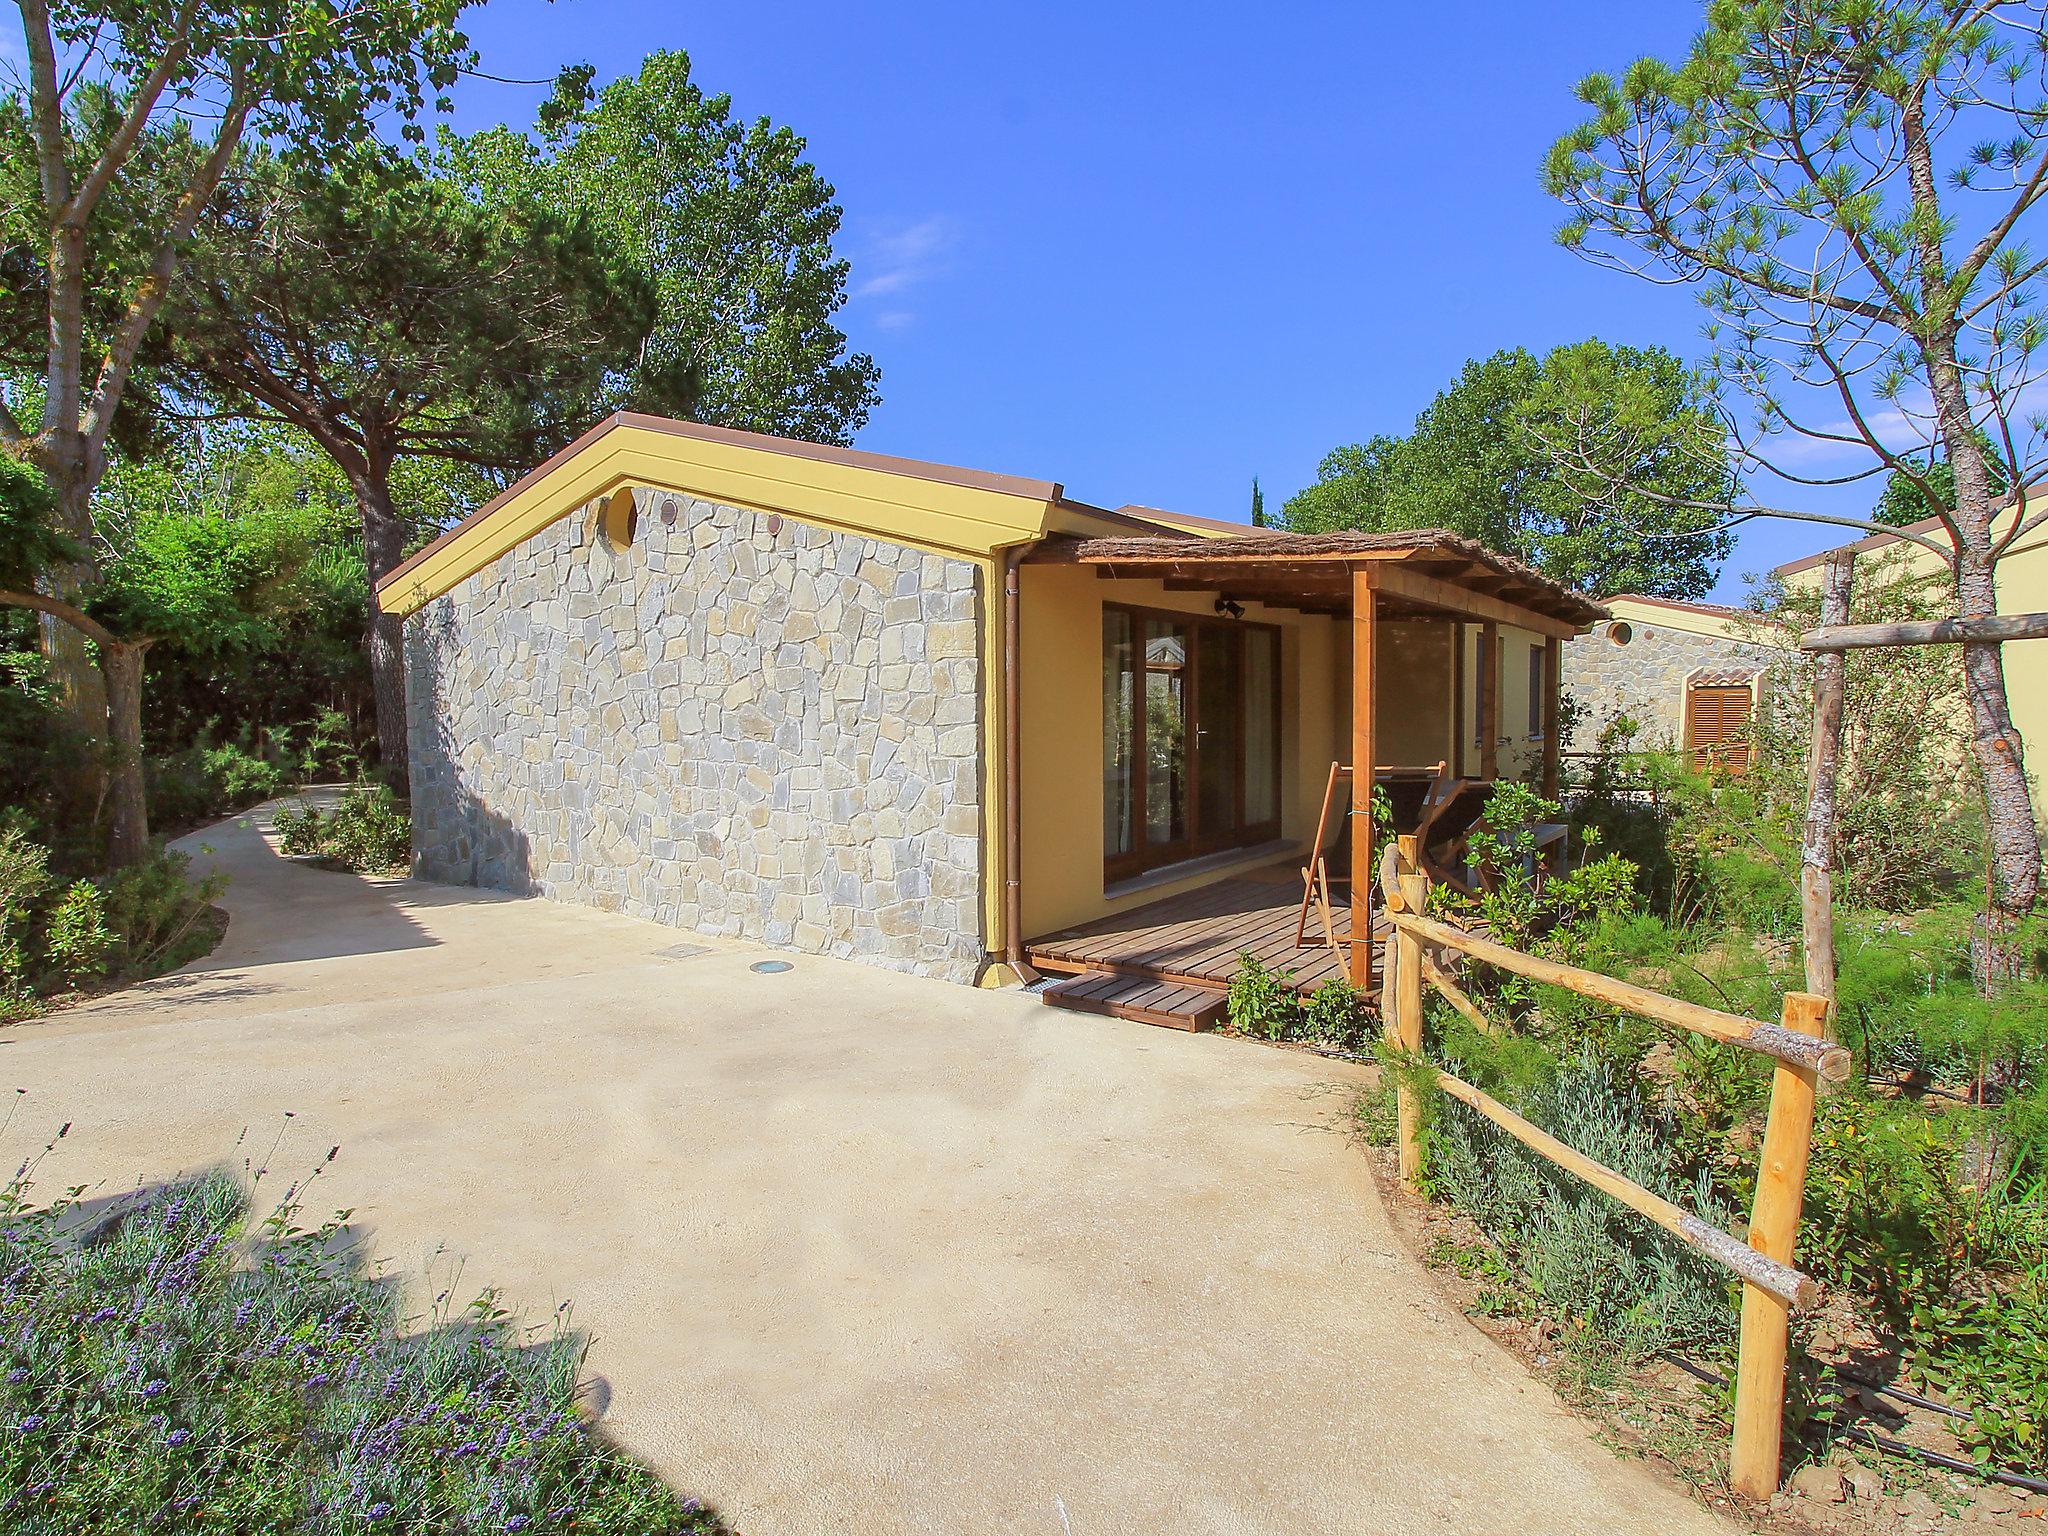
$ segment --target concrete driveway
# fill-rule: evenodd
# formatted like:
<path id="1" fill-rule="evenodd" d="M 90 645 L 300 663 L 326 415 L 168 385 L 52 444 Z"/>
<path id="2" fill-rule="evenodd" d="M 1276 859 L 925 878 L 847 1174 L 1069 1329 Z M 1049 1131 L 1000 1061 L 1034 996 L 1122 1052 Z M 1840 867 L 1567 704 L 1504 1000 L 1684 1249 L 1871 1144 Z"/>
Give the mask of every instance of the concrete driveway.
<path id="1" fill-rule="evenodd" d="M 315 1203 L 353 1207 L 374 1248 L 404 1274 L 461 1267 L 463 1291 L 492 1284 L 538 1318 L 569 1298 L 612 1394 L 606 1425 L 681 1487 L 716 1502 L 748 1536 L 812 1533 L 1680 1533 L 1728 1530 L 1640 1467 L 1613 1458 L 1510 1358 L 1443 1306 L 1389 1229 L 1361 1156 L 1341 1131 L 1355 1071 L 1298 1053 L 1054 1011 L 1027 996 L 990 994 L 805 956 L 779 976 L 749 971 L 767 953 L 591 911 L 409 881 L 374 882 L 288 863 L 271 852 L 261 811 L 187 840 L 232 874 L 226 943 L 192 970 L 0 1037 L 0 1085 L 28 1090 L 0 1155 L 15 1159 L 65 1119 L 76 1126 L 44 1173 L 48 1186 L 153 1179 L 224 1158 L 243 1129 L 260 1151 L 293 1112 L 274 1166 L 287 1177 L 341 1145 Z"/>

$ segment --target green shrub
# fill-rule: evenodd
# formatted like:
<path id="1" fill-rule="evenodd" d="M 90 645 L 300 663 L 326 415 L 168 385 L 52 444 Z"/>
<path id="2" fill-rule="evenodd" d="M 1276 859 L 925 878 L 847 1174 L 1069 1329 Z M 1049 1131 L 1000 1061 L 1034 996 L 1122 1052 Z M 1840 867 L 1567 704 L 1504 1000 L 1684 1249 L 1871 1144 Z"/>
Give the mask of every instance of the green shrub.
<path id="1" fill-rule="evenodd" d="M 21 1005 L 29 995 L 34 969 L 34 924 L 40 902 L 51 885 L 48 850 L 32 840 L 19 818 L 0 816 L 0 1018 Z"/>
<path id="2" fill-rule="evenodd" d="M 112 970 L 133 978 L 174 969 L 208 952 L 216 937 L 206 922 L 211 905 L 225 890 L 228 878 L 217 870 L 196 883 L 190 876 L 190 858 L 181 852 L 161 848 L 141 864 L 115 872 L 97 882 L 105 892 L 105 922 L 114 939 Z"/>
<path id="3" fill-rule="evenodd" d="M 199 744 L 180 752 L 150 759 L 148 770 L 150 808 L 155 820 L 170 827 L 197 825 L 282 794 L 289 786 L 289 776 L 282 765 L 255 754 L 235 741 L 213 745 Z"/>
<path id="4" fill-rule="evenodd" d="M 1718 1346 L 1731 1337 L 1735 1323 L 1728 1283 L 1719 1269 L 1655 1226 L 1547 1161 L 1466 1107 L 1438 1096 L 1428 1123 L 1426 1151 L 1428 1185 L 1475 1219 L 1527 1284 L 1563 1322 L 1598 1335 L 1637 1359 L 1659 1348 Z M 1671 1127 L 1589 1050 L 1515 1105 L 1525 1117 L 1581 1152 L 1725 1228 L 1732 1214 L 1705 1177 L 1688 1178 L 1673 1155 Z"/>
<path id="5" fill-rule="evenodd" d="M 1293 971 L 1268 967 L 1251 951 L 1243 951 L 1228 991 L 1228 1017 L 1233 1029 L 1268 1040 L 1305 1041 L 1348 1050 L 1369 1049 L 1372 1043 L 1371 1015 L 1365 997 L 1344 977 L 1332 977 L 1304 999 L 1292 988 Z"/>
<path id="6" fill-rule="evenodd" d="M 407 811 L 387 786 L 356 784 L 344 792 L 332 810 L 324 812 L 308 801 L 280 808 L 272 820 L 282 851 L 289 855 L 323 857 L 362 873 L 388 873 L 408 866 L 411 853 L 411 828 Z"/>
<path id="7" fill-rule="evenodd" d="M 1291 1039 L 1300 1026 L 1300 1006 L 1289 984 L 1293 972 L 1269 968 L 1248 950 L 1239 954 L 1239 967 L 1228 988 L 1227 1015 L 1233 1028 L 1247 1034 L 1271 1040 Z"/>
<path id="8" fill-rule="evenodd" d="M 1352 1050 L 1369 1049 L 1374 1037 L 1365 997 L 1345 977 L 1332 977 L 1310 994 L 1302 1007 L 1302 1028 L 1303 1037 L 1326 1044 Z"/>
<path id="9" fill-rule="evenodd" d="M 710 1533 L 724 1529 L 711 1513 L 675 1494 L 582 1423 L 575 1400 L 584 1349 L 563 1327 L 522 1331 L 488 1293 L 460 1316 L 440 1307 L 412 1334 L 396 1310 L 396 1289 L 374 1277 L 337 1218 L 312 1230 L 299 1226 L 296 1193 L 255 1233 L 248 1230 L 249 1199 L 233 1177 L 217 1172 L 128 1195 L 88 1225 L 65 1199 L 37 1207 L 19 1176 L 0 1198 L 0 1419 L 0 1527 L 29 1536 L 102 1536 L 152 1528 L 197 1533 L 491 1532 Z"/>
<path id="10" fill-rule="evenodd" d="M 114 954 L 122 948 L 122 941 L 109 926 L 106 895 L 98 885 L 81 879 L 68 887 L 48 916 L 44 942 L 51 968 L 66 984 L 74 986 L 104 975 Z"/>

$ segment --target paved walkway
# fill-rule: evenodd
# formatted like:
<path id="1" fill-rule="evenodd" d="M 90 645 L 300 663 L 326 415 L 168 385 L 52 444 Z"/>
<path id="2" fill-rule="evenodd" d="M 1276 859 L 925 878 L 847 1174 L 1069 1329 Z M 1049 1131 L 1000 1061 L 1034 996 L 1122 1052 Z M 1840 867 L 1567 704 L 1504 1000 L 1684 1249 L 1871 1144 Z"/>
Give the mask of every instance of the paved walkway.
<path id="1" fill-rule="evenodd" d="M 1612 1458 L 1510 1358 L 1440 1304 L 1387 1225 L 1360 1154 L 1339 1133 L 1354 1073 L 1303 1054 L 1059 1012 L 1023 996 L 990 994 L 804 956 L 780 976 L 749 971 L 763 952 L 585 910 L 409 881 L 375 882 L 287 863 L 270 851 L 260 813 L 188 839 L 232 874 L 225 944 L 193 969 L 45 1022 L 0 1032 L 0 1085 L 29 1091 L 0 1155 L 12 1161 L 65 1119 L 76 1127 L 46 1171 L 48 1185 L 155 1178 L 225 1157 L 242 1129 L 262 1149 L 292 1111 L 276 1166 L 293 1173 L 342 1148 L 318 1187 L 323 1208 L 351 1206 L 374 1248 L 405 1274 L 462 1262 L 461 1287 L 493 1285 L 538 1317 L 570 1298 L 612 1392 L 607 1425 L 678 1484 L 719 1504 L 748 1536 L 827 1532 L 1111 1536 L 1139 1533 L 1702 1533 L 1728 1530 L 1638 1466 Z"/>

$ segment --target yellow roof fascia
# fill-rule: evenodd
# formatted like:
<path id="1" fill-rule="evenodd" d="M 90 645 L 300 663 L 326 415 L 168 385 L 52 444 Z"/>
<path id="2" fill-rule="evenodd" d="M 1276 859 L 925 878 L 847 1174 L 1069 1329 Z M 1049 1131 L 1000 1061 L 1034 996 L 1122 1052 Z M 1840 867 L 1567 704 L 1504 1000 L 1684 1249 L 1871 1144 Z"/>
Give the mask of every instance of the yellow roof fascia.
<path id="1" fill-rule="evenodd" d="M 424 552 L 377 591 L 380 610 L 409 615 L 558 520 L 624 486 L 669 491 L 790 516 L 843 532 L 889 540 L 956 557 L 985 559 L 996 549 L 1044 535 L 1058 494 L 1046 497 L 951 483 L 896 471 L 657 430 L 621 420 L 519 482 L 493 507 Z"/>

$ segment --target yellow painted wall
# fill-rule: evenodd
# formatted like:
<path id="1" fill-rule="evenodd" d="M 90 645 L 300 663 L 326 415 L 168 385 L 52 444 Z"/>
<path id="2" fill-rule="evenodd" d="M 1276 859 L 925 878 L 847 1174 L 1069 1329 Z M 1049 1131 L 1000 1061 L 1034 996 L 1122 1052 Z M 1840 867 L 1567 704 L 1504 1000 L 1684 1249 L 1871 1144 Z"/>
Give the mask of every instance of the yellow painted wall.
<path id="1" fill-rule="evenodd" d="M 1414 767 L 1449 760 L 1454 745 L 1452 702 L 1454 625 L 1440 620 L 1382 620 L 1376 641 L 1380 648 L 1375 715 L 1375 752 L 1381 766 Z M 1348 664 L 1345 718 L 1349 719 Z"/>
<path id="2" fill-rule="evenodd" d="M 1500 736 L 1507 739 L 1499 746 L 1498 767 L 1500 777 L 1536 781 L 1541 775 L 1543 744 L 1541 732 L 1530 732 L 1530 652 L 1542 650 L 1546 642 L 1542 635 L 1503 624 L 1498 631 L 1501 643 L 1499 709 Z M 1465 725 L 1460 755 L 1453 766 L 1467 776 L 1478 776 L 1481 765 L 1478 702 L 1480 624 L 1464 625 L 1463 718 Z"/>
<path id="3" fill-rule="evenodd" d="M 2015 726 L 2022 737 L 2024 757 L 2038 818 L 2048 819 L 2048 641 L 2010 642 L 2002 648 L 2008 695 Z M 2008 614 L 2048 611 L 2048 533 L 2038 529 L 2004 556 L 1997 567 L 1998 612 Z M 1901 563 L 1917 572 L 1934 573 L 1944 568 L 1933 553 L 1904 540 L 1859 555 L 1859 564 L 1883 560 Z M 1817 564 L 1785 576 L 1788 584 L 1818 584 L 1823 567 Z M 2011 526 L 2010 511 L 1997 523 L 2001 532 Z M 2040 497 L 2034 494 L 2029 506 L 2030 513 L 2040 509 Z"/>
<path id="4" fill-rule="evenodd" d="M 1104 897 L 1103 814 L 1102 606 L 1107 601 L 1213 617 L 1213 594 L 1168 592 L 1160 581 L 1103 579 L 1087 568 L 1026 564 L 1022 567 L 1019 688 L 1021 767 L 1021 886 L 1024 934 L 1031 938 L 1218 879 L 1215 866 L 1183 881 L 1156 884 L 1112 900 Z M 1346 755 L 1348 712 L 1339 707 L 1344 669 L 1337 658 L 1349 647 L 1349 627 L 1335 620 L 1250 604 L 1245 618 L 1282 627 L 1282 836 L 1305 844 L 1313 836 L 1330 762 Z"/>

